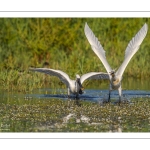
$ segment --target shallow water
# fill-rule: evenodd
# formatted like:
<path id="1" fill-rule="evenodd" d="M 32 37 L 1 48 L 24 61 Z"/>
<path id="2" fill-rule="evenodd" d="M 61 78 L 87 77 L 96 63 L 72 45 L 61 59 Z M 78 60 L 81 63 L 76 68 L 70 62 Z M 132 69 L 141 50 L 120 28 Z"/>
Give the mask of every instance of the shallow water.
<path id="1" fill-rule="evenodd" d="M 13 92 L 4 92 L 2 89 L 0 93 L 0 98 L 1 100 L 5 100 L 5 99 L 9 100 L 13 98 L 21 98 L 28 99 L 28 100 L 33 98 L 44 99 L 50 98 L 57 99 L 67 100 L 67 91 L 65 87 L 63 85 L 63 89 L 59 86 L 61 85 L 56 85 L 55 89 L 52 89 L 48 86 L 41 89 L 36 89 L 31 93 L 26 94 Z M 123 79 L 122 82 L 122 92 L 123 96 L 129 99 L 140 97 L 150 97 L 150 84 L 149 86 L 150 81 L 148 80 L 137 80 L 130 78 L 128 79 Z M 108 92 L 109 82 L 107 81 L 90 81 L 82 85 L 85 87 L 84 94 L 83 94 L 79 96 L 80 100 L 85 100 L 95 102 L 97 102 L 108 97 Z M 117 90 L 111 92 L 111 99 L 113 99 L 117 100 L 119 95 Z M 71 95 L 70 99 L 75 99 L 75 95 Z"/>
<path id="2" fill-rule="evenodd" d="M 81 100 L 86 100 L 90 101 L 97 102 L 103 99 L 108 97 L 108 90 L 101 90 L 89 89 L 84 91 L 84 94 L 80 95 L 79 98 Z M 44 91 L 47 91 L 49 93 L 53 91 L 54 90 L 48 89 L 43 89 L 39 92 L 42 94 L 37 93 L 39 94 L 30 94 L 26 95 L 27 98 L 30 97 L 42 98 L 46 98 L 61 99 L 66 100 L 68 99 L 66 94 L 62 94 L 66 92 L 64 91 L 66 90 L 60 89 L 55 93 L 57 94 L 43 94 Z M 124 96 L 128 99 L 142 97 L 142 98 L 146 97 L 150 97 L 150 91 L 134 90 L 124 90 L 123 92 L 123 96 Z M 113 91 L 111 94 L 111 99 L 116 99 L 117 101 L 118 97 L 118 93 L 117 91 Z M 76 96 L 72 95 L 71 94 L 70 99 L 75 99 L 75 97 Z M 61 90 L 61 94 L 60 92 Z"/>
<path id="3" fill-rule="evenodd" d="M 122 80 L 122 95 L 128 99 L 140 97 L 150 97 L 150 84 L 149 86 L 150 80 L 136 80 L 132 78 L 126 79 L 126 78 Z M 108 93 L 109 81 L 97 81 L 91 80 L 93 81 L 89 81 L 87 84 L 83 84 L 83 85 L 85 89 L 83 94 L 79 96 L 80 100 L 85 100 L 92 101 L 96 102 L 108 97 Z M 45 88 L 37 90 L 34 91 L 33 94 L 27 96 L 42 98 L 51 98 L 67 100 L 67 90 L 65 89 L 59 89 L 61 88 L 57 85 L 56 84 L 56 89 Z M 119 95 L 118 94 L 118 90 L 117 92 L 116 90 L 111 92 L 111 99 L 115 99 L 117 100 Z M 71 99 L 75 99 L 75 95 L 71 95 Z"/>
<path id="4" fill-rule="evenodd" d="M 108 97 L 108 90 L 109 82 L 105 81 L 95 81 L 85 82 L 83 85 L 85 89 L 84 94 L 80 95 L 80 99 L 82 102 L 85 101 L 96 102 L 96 105 L 91 105 L 91 103 L 84 103 L 83 107 L 76 107 L 75 103 L 79 101 L 73 101 L 75 98 L 75 96 L 71 96 L 71 101 L 67 101 L 67 91 L 64 85 L 58 84 L 53 88 L 49 85 L 48 86 L 44 85 L 44 87 L 40 89 L 35 89 L 31 92 L 26 93 L 20 92 L 7 92 L 2 89 L 0 91 L 0 115 L 0 132 L 36 132 L 40 131 L 53 132 L 64 132 L 68 131 L 77 132 L 89 131 L 93 132 L 94 130 L 100 132 L 108 132 L 109 130 L 114 131 L 110 122 L 114 122 L 118 123 L 118 119 L 115 118 L 123 118 L 121 121 L 122 132 L 141 132 L 145 131 L 149 132 L 149 99 L 146 99 L 144 97 L 150 97 L 150 91 L 149 84 L 150 82 L 132 81 L 131 80 L 127 81 L 124 80 L 122 84 L 123 89 L 122 93 L 125 95 L 128 100 L 135 98 L 134 101 L 137 101 L 139 103 L 136 103 L 131 100 L 131 107 L 127 107 L 130 105 L 123 105 L 126 107 L 111 107 L 115 105 L 107 105 L 106 109 L 110 111 L 105 111 L 105 107 L 98 107 L 97 103 L 101 105 L 102 100 Z M 81 118 L 75 118 L 69 121 L 75 121 L 72 128 L 72 123 L 70 122 L 66 124 L 62 123 L 65 117 L 71 114 L 75 114 L 79 114 L 78 116 L 82 116 L 83 114 L 92 121 L 91 123 L 78 123 L 77 120 L 81 120 Z M 111 96 L 112 103 L 116 100 L 118 100 L 118 91 L 112 91 Z M 103 118 L 103 125 L 98 119 Z M 133 114 L 135 115 L 123 115 L 129 113 Z M 108 122 L 105 121 L 107 116 L 109 120 Z M 141 97 L 144 98 L 139 100 L 137 97 Z M 111 110 L 116 113 L 110 114 Z M 93 122 L 97 124 L 98 125 L 92 125 Z M 108 117 L 113 115 L 115 117 Z M 65 101 L 59 101 L 63 99 Z M 139 107 L 137 110 L 137 106 Z M 76 103 L 77 104 L 81 103 Z"/>

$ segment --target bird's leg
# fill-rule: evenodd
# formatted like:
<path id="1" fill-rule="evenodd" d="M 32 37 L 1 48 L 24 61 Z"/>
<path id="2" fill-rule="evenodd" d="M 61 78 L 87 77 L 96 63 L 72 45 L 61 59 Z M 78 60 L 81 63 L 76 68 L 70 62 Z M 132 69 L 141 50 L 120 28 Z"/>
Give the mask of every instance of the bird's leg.
<path id="1" fill-rule="evenodd" d="M 79 94 L 76 94 L 76 104 L 77 106 L 81 106 L 81 104 L 79 102 Z"/>
<path id="2" fill-rule="evenodd" d="M 70 99 L 70 89 L 68 87 L 68 99 Z"/>
<path id="3" fill-rule="evenodd" d="M 111 90 L 109 90 L 108 102 L 110 102 L 110 98 Z"/>
<path id="4" fill-rule="evenodd" d="M 119 95 L 119 105 L 121 103 L 121 99 L 122 91 L 121 85 L 118 89 Z"/>
<path id="5" fill-rule="evenodd" d="M 108 102 L 110 102 L 110 97 L 111 91 L 112 89 L 110 84 L 109 91 Z"/>
<path id="6" fill-rule="evenodd" d="M 79 98 L 79 94 L 76 94 L 76 100 L 80 99 Z"/>

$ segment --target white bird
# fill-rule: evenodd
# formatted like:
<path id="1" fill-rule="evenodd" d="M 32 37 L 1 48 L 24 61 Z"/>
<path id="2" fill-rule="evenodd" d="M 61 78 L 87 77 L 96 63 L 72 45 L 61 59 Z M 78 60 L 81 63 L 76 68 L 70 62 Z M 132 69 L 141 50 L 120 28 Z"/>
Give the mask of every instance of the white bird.
<path id="1" fill-rule="evenodd" d="M 83 82 L 87 79 L 109 79 L 109 75 L 107 73 L 99 72 L 92 72 L 85 74 L 80 77 L 77 73 L 76 78 L 75 80 L 71 80 L 68 75 L 64 72 L 60 70 L 57 70 L 45 68 L 29 68 L 31 71 L 35 71 L 51 75 L 51 76 L 55 76 L 59 78 L 64 84 L 66 84 L 68 91 L 68 99 L 71 93 L 77 96 L 75 97 L 78 98 L 79 94 L 83 94 L 83 89 L 84 89 L 82 85 Z"/>
<path id="2" fill-rule="evenodd" d="M 124 60 L 122 64 L 117 71 L 111 69 L 111 68 L 106 59 L 105 52 L 101 44 L 98 40 L 98 39 L 94 34 L 87 24 L 86 22 L 84 29 L 85 33 L 85 34 L 92 48 L 92 49 L 99 58 L 103 64 L 106 70 L 109 75 L 110 84 L 109 93 L 108 102 L 110 102 L 110 96 L 111 90 L 118 90 L 119 94 L 119 104 L 121 101 L 121 97 L 122 93 L 121 84 L 122 76 L 124 72 L 126 67 L 133 56 L 138 50 L 147 33 L 148 29 L 146 22 L 143 26 L 139 31 L 132 39 L 129 43 L 125 51 L 125 56 Z"/>

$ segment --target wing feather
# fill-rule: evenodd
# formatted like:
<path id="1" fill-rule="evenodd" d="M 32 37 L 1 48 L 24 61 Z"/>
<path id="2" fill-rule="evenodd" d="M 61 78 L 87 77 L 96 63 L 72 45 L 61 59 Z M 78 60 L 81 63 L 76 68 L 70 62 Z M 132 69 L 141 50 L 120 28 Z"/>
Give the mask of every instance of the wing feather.
<path id="1" fill-rule="evenodd" d="M 45 68 L 29 68 L 29 70 L 34 71 L 35 71 L 47 74 L 49 75 L 58 77 L 62 82 L 68 86 L 69 85 L 71 80 L 70 79 L 68 75 L 62 71 L 61 70 L 57 70 Z"/>
<path id="2" fill-rule="evenodd" d="M 96 38 L 94 34 L 87 24 L 86 22 L 84 30 L 85 32 L 85 34 L 92 48 L 95 53 L 99 58 L 102 62 L 104 66 L 107 71 L 108 74 L 111 70 L 112 70 L 108 63 L 106 59 L 105 52 L 105 51 L 102 46 L 98 40 L 97 36 Z"/>
<path id="3" fill-rule="evenodd" d="M 89 72 L 91 73 L 87 73 L 83 75 L 82 75 L 80 79 L 81 83 L 82 84 L 85 80 L 90 79 L 108 79 L 109 81 L 109 75 L 107 73 L 99 72 Z"/>
<path id="4" fill-rule="evenodd" d="M 131 41 L 129 43 L 125 51 L 125 58 L 122 64 L 119 68 L 117 72 L 116 71 L 116 75 L 117 75 L 121 77 L 127 65 L 133 56 L 138 50 L 146 35 L 148 30 L 148 27 L 146 23 L 143 25 L 143 26 L 135 36 L 136 37 L 133 37 Z"/>

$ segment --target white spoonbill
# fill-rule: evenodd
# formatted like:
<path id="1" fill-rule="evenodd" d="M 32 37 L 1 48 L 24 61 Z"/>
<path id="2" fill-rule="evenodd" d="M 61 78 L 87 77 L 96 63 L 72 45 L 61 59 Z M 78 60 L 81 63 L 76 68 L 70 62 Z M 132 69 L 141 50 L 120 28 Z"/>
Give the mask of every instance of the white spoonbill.
<path id="1" fill-rule="evenodd" d="M 118 90 L 119 94 L 119 104 L 121 101 L 121 97 L 122 93 L 121 84 L 122 76 L 126 67 L 133 56 L 138 50 L 147 33 L 148 29 L 146 22 L 143 26 L 139 31 L 132 39 L 129 43 L 125 51 L 125 56 L 124 60 L 122 64 L 117 71 L 111 69 L 111 68 L 106 59 L 105 52 L 105 51 L 102 46 L 98 40 L 98 39 L 94 34 L 87 24 L 86 22 L 84 29 L 85 33 L 85 34 L 92 48 L 92 49 L 99 58 L 103 64 L 106 70 L 109 75 L 110 84 L 109 93 L 108 102 L 110 102 L 110 94 L 111 90 Z"/>
<path id="2" fill-rule="evenodd" d="M 71 93 L 77 96 L 75 97 L 78 98 L 79 94 L 83 94 L 83 89 L 84 89 L 82 85 L 83 82 L 87 79 L 109 79 L 109 75 L 107 73 L 99 72 L 90 72 L 85 74 L 80 77 L 77 73 L 76 78 L 75 80 L 71 80 L 68 75 L 64 72 L 60 70 L 57 70 L 45 68 L 28 68 L 32 71 L 35 71 L 51 75 L 51 76 L 55 76 L 59 78 L 64 84 L 66 84 L 68 91 L 68 99 Z"/>

